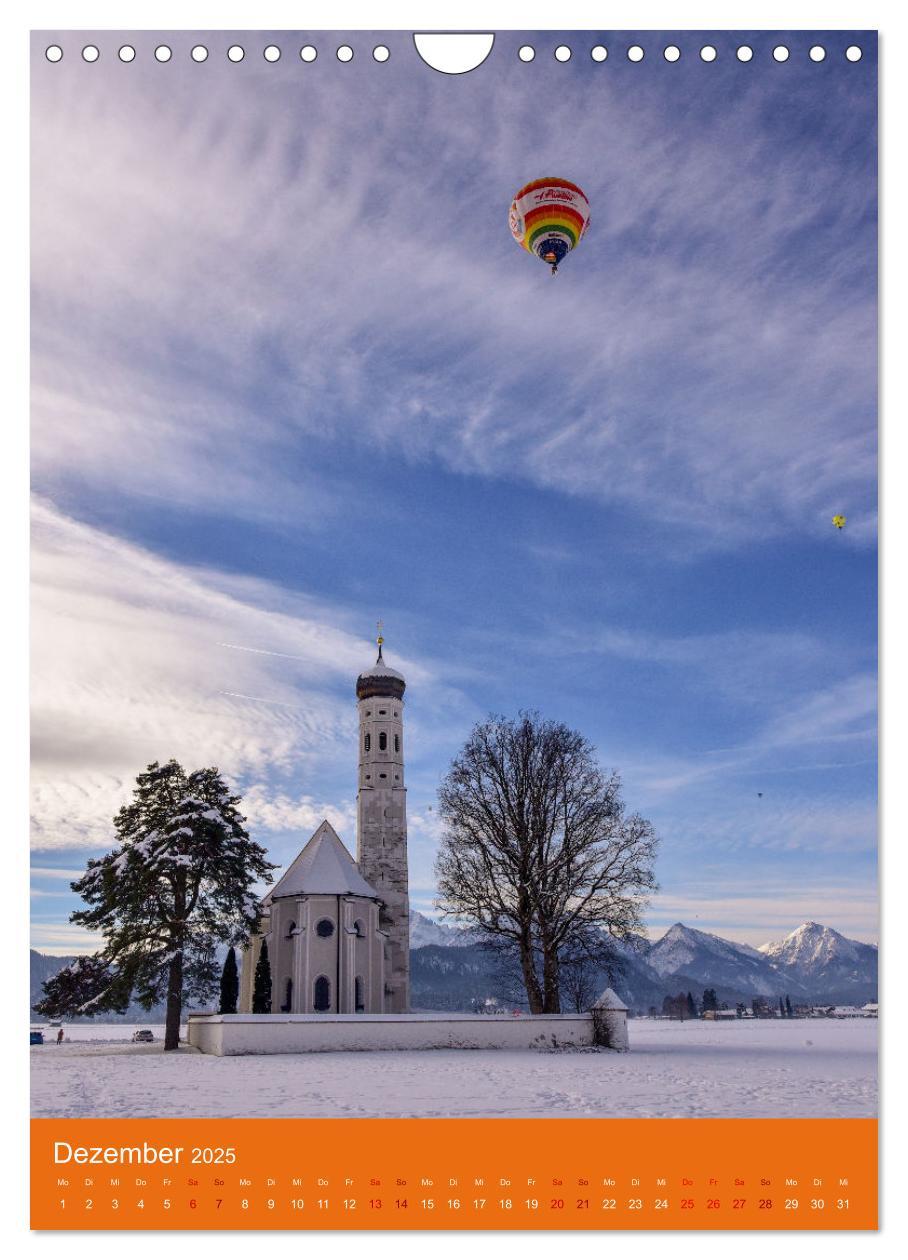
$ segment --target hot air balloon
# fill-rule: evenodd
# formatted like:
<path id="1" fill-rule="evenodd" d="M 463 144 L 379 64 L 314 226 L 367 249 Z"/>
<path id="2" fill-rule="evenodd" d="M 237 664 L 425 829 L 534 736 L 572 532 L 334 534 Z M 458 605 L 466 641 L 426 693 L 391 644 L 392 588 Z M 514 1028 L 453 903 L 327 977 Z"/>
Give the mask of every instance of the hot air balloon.
<path id="1" fill-rule="evenodd" d="M 523 247 L 549 265 L 554 276 L 562 259 L 579 244 L 589 224 L 590 216 L 589 203 L 580 186 L 561 178 L 545 178 L 532 181 L 518 191 L 510 207 L 509 224 L 514 239 Z"/>

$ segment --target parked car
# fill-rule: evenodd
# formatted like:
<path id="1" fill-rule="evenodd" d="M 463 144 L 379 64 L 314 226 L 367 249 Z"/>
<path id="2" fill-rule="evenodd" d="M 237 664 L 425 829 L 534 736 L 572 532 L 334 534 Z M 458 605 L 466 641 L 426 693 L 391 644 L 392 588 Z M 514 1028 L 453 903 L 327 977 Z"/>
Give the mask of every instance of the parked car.
<path id="1" fill-rule="evenodd" d="M 154 1036 L 152 1031 L 148 1029 L 140 1029 L 142 1030 L 137 1030 L 133 1033 L 132 1040 L 135 1043 L 146 1043 L 154 1041 Z"/>
<path id="2" fill-rule="evenodd" d="M 44 1045 L 44 1036 L 43 1031 L 35 1029 L 30 1029 L 30 1045 Z"/>

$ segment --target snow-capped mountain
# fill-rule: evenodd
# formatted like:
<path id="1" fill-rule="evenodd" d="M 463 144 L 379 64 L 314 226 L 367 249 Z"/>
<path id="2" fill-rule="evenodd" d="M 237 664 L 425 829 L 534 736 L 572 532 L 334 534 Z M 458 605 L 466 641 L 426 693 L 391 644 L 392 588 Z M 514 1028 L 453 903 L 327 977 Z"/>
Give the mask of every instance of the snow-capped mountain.
<path id="1" fill-rule="evenodd" d="M 472 944 L 471 931 L 446 923 L 436 921 L 416 910 L 411 910 L 409 922 L 410 940 L 410 949 L 417 949 L 427 945 L 452 946 L 463 947 Z"/>
<path id="2" fill-rule="evenodd" d="M 781 974 L 795 974 L 809 987 L 840 992 L 844 995 L 861 994 L 868 985 L 875 990 L 877 982 L 878 950 L 876 946 L 848 939 L 833 929 L 813 922 L 806 922 L 779 941 L 765 943 L 759 950 Z"/>
<path id="3" fill-rule="evenodd" d="M 771 961 L 758 950 L 748 945 L 731 942 L 676 922 L 646 953 L 645 960 L 667 984 L 669 989 L 684 987 L 681 981 L 689 979 L 699 985 L 719 988 L 749 995 L 773 995 L 779 992 L 779 977 Z M 789 991 L 800 996 L 804 991 L 798 978 L 793 975 L 789 979 Z"/>

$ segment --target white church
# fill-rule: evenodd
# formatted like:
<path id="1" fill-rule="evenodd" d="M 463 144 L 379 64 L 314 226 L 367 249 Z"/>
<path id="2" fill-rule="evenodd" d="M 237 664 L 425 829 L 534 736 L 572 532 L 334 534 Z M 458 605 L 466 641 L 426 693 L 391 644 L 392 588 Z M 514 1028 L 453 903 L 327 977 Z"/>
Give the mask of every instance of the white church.
<path id="1" fill-rule="evenodd" d="M 454 1012 L 411 1012 L 406 790 L 404 774 L 403 675 L 385 663 L 379 634 L 377 661 L 356 679 L 356 694 L 359 718 L 356 862 L 328 821 L 324 821 L 264 899 L 260 931 L 242 954 L 238 1013 L 193 1012 L 187 1018 L 189 1044 L 205 1054 L 232 1055 L 366 1050 L 567 1048 L 601 1043 L 603 1020 L 608 1027 L 608 1044 L 617 1049 L 627 1049 L 627 1009 L 609 988 L 589 1013 L 529 1016 L 517 1010 L 502 1018 Z M 271 975 L 271 1011 L 252 1013 L 255 968 L 266 941 Z"/>
<path id="2" fill-rule="evenodd" d="M 404 772 L 403 699 L 406 684 L 402 675 L 383 661 L 383 638 L 379 634 L 377 663 L 357 677 L 356 690 L 359 720 L 356 862 L 326 819 L 265 897 L 261 932 L 243 953 L 238 1011 L 251 1014 L 255 967 L 266 940 L 272 981 L 272 1014 L 399 1014 L 409 1011 L 409 922 L 406 791 Z"/>

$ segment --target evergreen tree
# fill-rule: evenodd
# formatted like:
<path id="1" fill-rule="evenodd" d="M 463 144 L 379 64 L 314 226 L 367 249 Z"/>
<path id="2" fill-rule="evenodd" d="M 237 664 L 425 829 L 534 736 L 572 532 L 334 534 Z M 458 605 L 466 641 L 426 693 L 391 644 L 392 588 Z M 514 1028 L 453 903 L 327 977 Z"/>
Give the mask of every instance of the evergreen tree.
<path id="1" fill-rule="evenodd" d="M 786 1014 L 788 1018 L 793 1018 L 793 1013 L 792 1006 L 790 1000 L 790 996 L 786 994 L 785 998 Z"/>
<path id="2" fill-rule="evenodd" d="M 703 1011 L 711 1010 L 714 1011 L 718 1009 L 718 1001 L 715 989 L 711 988 L 706 988 L 703 993 L 701 1007 Z"/>
<path id="3" fill-rule="evenodd" d="M 786 1014 L 785 1008 L 782 997 L 780 995 L 779 1000 L 779 1011 L 780 1017 L 784 1018 Z"/>
<path id="4" fill-rule="evenodd" d="M 686 1003 L 688 1017 L 693 1019 L 697 1018 L 697 1008 L 691 992 L 687 992 Z"/>
<path id="5" fill-rule="evenodd" d="M 231 945 L 227 954 L 221 976 L 219 1010 L 219 1014 L 236 1014 L 239 991 L 239 981 L 235 950 Z"/>
<path id="6" fill-rule="evenodd" d="M 133 999 L 147 1010 L 166 999 L 165 1051 L 178 1048 L 183 1002 L 192 999 L 208 1001 L 217 987 L 216 946 L 245 944 L 258 927 L 261 908 L 250 889 L 274 870 L 263 849 L 250 839 L 237 808 L 240 798 L 232 794 L 216 768 L 204 768 L 188 775 L 174 759 L 164 764 L 153 763 L 137 778 L 132 800 L 113 819 L 118 845 L 101 859 L 90 859 L 85 874 L 70 885 L 89 906 L 70 915 L 72 922 L 101 934 L 105 942 L 98 954 L 78 958 L 44 985 L 45 997 L 34 1009 L 51 1018 L 115 1011 L 123 1015 Z"/>
<path id="7" fill-rule="evenodd" d="M 270 963 L 268 954 L 267 941 L 263 940 L 259 957 L 255 967 L 252 1007 L 252 1014 L 270 1014 L 272 1002 L 271 989 L 272 985 Z"/>

